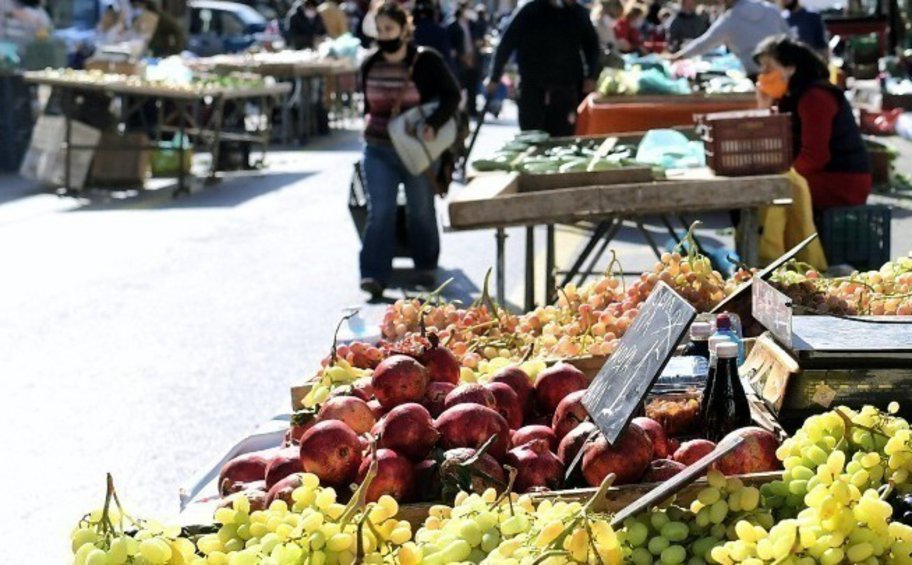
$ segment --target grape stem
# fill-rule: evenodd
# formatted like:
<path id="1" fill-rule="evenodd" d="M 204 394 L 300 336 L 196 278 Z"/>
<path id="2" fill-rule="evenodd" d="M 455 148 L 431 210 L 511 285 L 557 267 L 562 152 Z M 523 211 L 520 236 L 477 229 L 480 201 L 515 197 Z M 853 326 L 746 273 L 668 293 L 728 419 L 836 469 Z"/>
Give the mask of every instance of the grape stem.
<path id="1" fill-rule="evenodd" d="M 508 481 L 506 489 L 501 494 L 490 506 L 489 509 L 492 510 L 498 507 L 505 497 L 507 498 L 509 505 L 511 518 L 514 514 L 514 511 L 512 501 L 512 493 L 516 477 L 518 473 L 517 469 L 509 465 L 503 465 L 508 474 Z"/>
<path id="2" fill-rule="evenodd" d="M 364 479 L 357 489 L 340 517 L 340 522 L 343 528 L 350 522 L 360 508 L 365 506 L 368 488 L 378 473 L 378 466 L 376 442 L 372 439 L 370 443 L 371 463 Z"/>
<path id="3" fill-rule="evenodd" d="M 849 438 L 848 432 L 854 427 L 882 437 L 890 440 L 890 436 L 879 430 L 855 422 L 847 415 L 844 412 L 841 408 L 838 408 L 833 411 L 842 418 L 846 426 L 846 434 L 844 437 Z"/>
<path id="4" fill-rule="evenodd" d="M 350 312 L 343 316 L 339 321 L 334 332 L 330 358 L 329 366 L 334 366 L 338 359 L 337 355 L 338 335 L 344 322 L 354 317 L 359 313 L 359 309 L 353 308 Z"/>

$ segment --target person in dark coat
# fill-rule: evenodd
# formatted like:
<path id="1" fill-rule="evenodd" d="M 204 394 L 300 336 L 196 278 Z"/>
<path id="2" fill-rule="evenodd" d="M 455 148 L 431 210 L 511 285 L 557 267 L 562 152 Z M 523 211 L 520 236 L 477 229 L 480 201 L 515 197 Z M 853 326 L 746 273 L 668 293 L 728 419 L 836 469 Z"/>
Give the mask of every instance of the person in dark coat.
<path id="1" fill-rule="evenodd" d="M 317 10 L 317 4 L 315 0 L 298 0 L 289 11 L 286 17 L 287 40 L 292 49 L 298 50 L 315 48 L 319 40 L 327 34 L 322 19 Z"/>
<path id="2" fill-rule="evenodd" d="M 522 130 L 539 129 L 544 130 L 555 136 L 571 135 L 575 131 L 576 109 L 585 95 L 594 90 L 599 71 L 600 50 L 598 37 L 589 17 L 589 11 L 574 0 L 532 0 L 514 13 L 497 47 L 487 83 L 488 92 L 493 94 L 497 88 L 509 58 L 515 51 L 521 83 L 518 101 L 520 126 Z"/>
<path id="3" fill-rule="evenodd" d="M 709 19 L 703 14 L 698 14 L 696 9 L 697 5 L 696 0 L 681 0 L 680 8 L 676 15 L 672 19 L 668 29 L 668 46 L 670 51 L 674 52 L 679 50 L 686 42 L 697 38 L 707 31 L 710 25 Z"/>
<path id="4" fill-rule="evenodd" d="M 448 31 L 439 21 L 437 10 L 431 0 L 419 0 L 415 5 L 413 12 L 413 22 L 414 26 L 413 39 L 414 43 L 419 46 L 432 48 L 440 54 L 454 74 L 458 74 L 458 68 L 453 55 L 453 50 Z"/>
<path id="5" fill-rule="evenodd" d="M 784 16 L 793 36 L 809 46 L 826 59 L 829 59 L 829 51 L 826 28 L 822 17 L 819 13 L 808 10 L 800 4 L 799 0 L 780 0 L 780 4 L 784 11 Z"/>
<path id="6" fill-rule="evenodd" d="M 466 101 L 466 109 L 470 117 L 477 115 L 477 93 L 481 78 L 480 67 L 480 42 L 474 33 L 477 16 L 474 10 L 468 4 L 460 4 L 456 9 L 453 20 L 448 24 L 447 29 L 457 64 L 459 81 L 465 93 Z"/>

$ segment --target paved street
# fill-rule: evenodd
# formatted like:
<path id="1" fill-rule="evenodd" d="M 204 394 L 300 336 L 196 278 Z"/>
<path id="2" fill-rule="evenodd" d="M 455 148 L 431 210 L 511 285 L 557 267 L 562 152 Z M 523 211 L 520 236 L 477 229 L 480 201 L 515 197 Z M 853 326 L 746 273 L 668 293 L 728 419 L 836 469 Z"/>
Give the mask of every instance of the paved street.
<path id="1" fill-rule="evenodd" d="M 306 378 L 329 348 L 332 328 L 344 307 L 364 304 L 364 295 L 358 290 L 357 237 L 346 208 L 348 181 L 360 147 L 357 132 L 347 131 L 313 143 L 301 151 L 276 151 L 265 171 L 238 176 L 175 201 L 168 190 L 115 198 L 94 194 L 88 199 L 60 198 L 15 176 L 0 176 L 0 316 L 0 353 L 5 389 L 0 396 L 0 423 L 5 451 L 0 478 L 7 494 L 1 519 L 13 541 L 9 563 L 62 563 L 67 561 L 68 530 L 83 513 L 103 503 L 105 471 L 113 472 L 122 501 L 137 515 L 166 516 L 176 513 L 178 487 L 235 441 L 288 404 L 288 385 Z M 495 262 L 492 231 L 444 235 L 441 267 L 456 280 L 450 295 L 463 298 L 476 293 L 486 270 Z M 616 245 L 628 271 L 645 268 L 653 261 L 633 229 L 623 231 Z M 508 241 L 508 297 L 520 303 L 523 231 L 513 230 Z M 910 205 L 899 202 L 894 229 L 894 255 L 912 249 Z M 495 147 L 517 130 L 508 120 L 485 128 L 478 152 Z M 565 259 L 580 242 L 579 235 L 559 230 L 558 259 Z M 382 305 L 367 307 L 365 317 L 377 317 Z"/>

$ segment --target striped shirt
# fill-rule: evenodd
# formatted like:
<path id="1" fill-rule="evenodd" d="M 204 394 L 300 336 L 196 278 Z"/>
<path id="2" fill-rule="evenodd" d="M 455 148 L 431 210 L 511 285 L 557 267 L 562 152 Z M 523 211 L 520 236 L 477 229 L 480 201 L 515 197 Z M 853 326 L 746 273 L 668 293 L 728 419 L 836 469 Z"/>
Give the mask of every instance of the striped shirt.
<path id="1" fill-rule="evenodd" d="M 371 141 L 389 143 L 388 124 L 393 117 L 394 108 L 401 96 L 400 113 L 421 104 L 421 98 L 418 88 L 413 80 L 409 78 L 409 64 L 405 61 L 394 63 L 383 60 L 379 60 L 371 66 L 364 84 L 365 96 L 370 110 L 366 117 L 365 138 Z"/>

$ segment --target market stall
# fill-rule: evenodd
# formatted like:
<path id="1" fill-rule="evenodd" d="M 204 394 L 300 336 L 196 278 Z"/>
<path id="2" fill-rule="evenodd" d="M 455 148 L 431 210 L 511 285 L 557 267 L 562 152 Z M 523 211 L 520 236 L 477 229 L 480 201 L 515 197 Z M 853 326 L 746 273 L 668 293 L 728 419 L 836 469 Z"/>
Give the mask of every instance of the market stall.
<path id="1" fill-rule="evenodd" d="M 693 115 L 727 111 L 743 110 L 757 107 L 754 93 L 739 93 L 711 94 L 695 93 L 686 95 L 639 95 L 605 96 L 593 93 L 581 104 L 578 110 L 576 130 L 577 135 L 593 135 L 645 131 L 651 129 L 689 125 L 693 123 Z"/>
<path id="2" fill-rule="evenodd" d="M 63 175 L 61 185 L 67 192 L 80 189 L 83 182 L 74 183 L 71 169 L 77 154 L 88 155 L 88 161 L 96 150 L 140 153 L 160 149 L 164 135 L 174 134 L 179 140 L 192 140 L 195 145 L 207 148 L 213 153 L 209 173 L 210 178 L 213 178 L 219 166 L 219 152 L 223 141 L 247 142 L 260 145 L 264 156 L 269 147 L 272 110 L 291 89 L 283 84 L 270 84 L 258 78 L 242 78 L 207 82 L 198 81 L 183 85 L 167 85 L 129 76 L 81 71 L 39 71 L 25 74 L 27 83 L 52 87 L 61 97 L 61 108 L 75 109 L 77 100 L 86 95 L 99 95 L 106 101 L 105 110 L 117 99 L 120 111 L 109 131 L 120 133 L 120 138 L 104 145 L 99 145 L 97 131 L 75 120 L 71 111 L 64 111 L 63 119 L 65 131 L 62 142 Z M 188 145 L 182 141 L 178 142 L 175 148 L 178 154 L 175 176 L 179 179 L 175 195 L 190 192 L 186 177 L 190 172 L 185 164 Z M 39 154 L 32 154 L 32 163 L 41 158 L 40 149 L 57 154 L 61 147 L 39 148 Z M 136 132 L 150 136 L 159 143 L 150 144 L 141 137 L 129 136 Z M 95 139 L 87 143 L 73 135 L 73 131 L 87 132 L 85 139 Z M 259 109 L 258 114 L 250 115 L 248 105 L 252 104 Z M 28 154 L 23 169 L 30 167 Z"/>
<path id="3" fill-rule="evenodd" d="M 319 133 L 319 109 L 323 107 L 331 109 L 338 120 L 345 111 L 356 111 L 355 97 L 359 87 L 358 69 L 351 59 L 334 59 L 319 57 L 315 52 L 301 51 L 285 51 L 230 55 L 221 55 L 193 60 L 191 64 L 195 68 L 221 74 L 240 72 L 250 72 L 292 84 L 291 94 L 281 109 L 280 138 L 284 144 L 294 139 L 302 143 Z"/>

